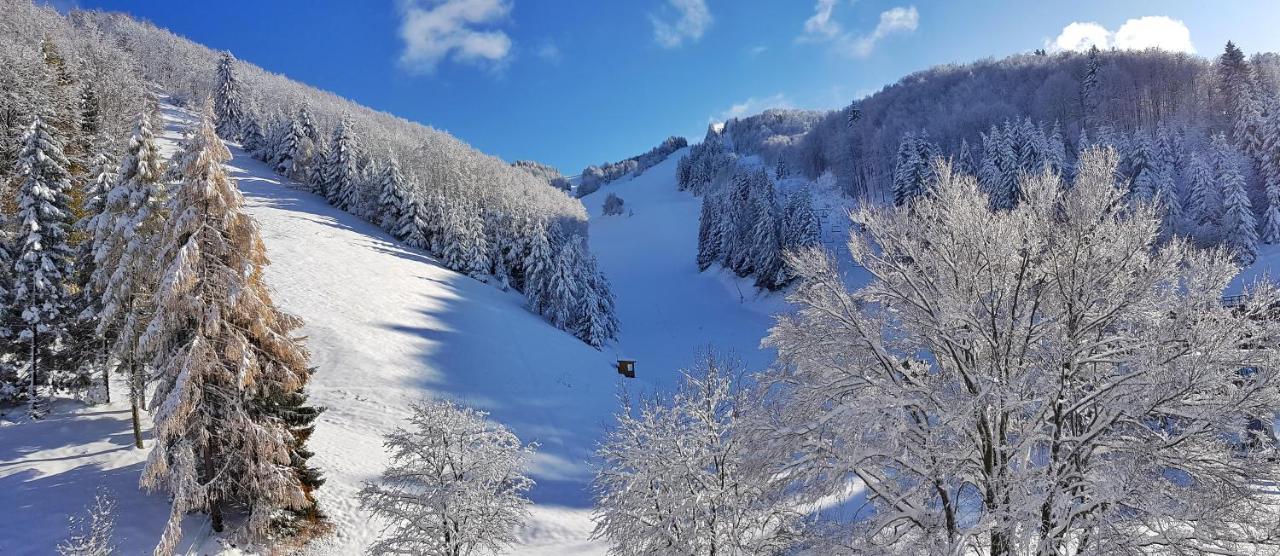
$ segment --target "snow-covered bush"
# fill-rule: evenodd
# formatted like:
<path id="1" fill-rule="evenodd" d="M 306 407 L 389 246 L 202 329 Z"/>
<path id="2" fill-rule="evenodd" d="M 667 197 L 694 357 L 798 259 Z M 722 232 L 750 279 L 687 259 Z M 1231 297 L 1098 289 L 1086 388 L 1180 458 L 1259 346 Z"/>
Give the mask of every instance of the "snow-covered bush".
<path id="1" fill-rule="evenodd" d="M 527 519 L 527 491 L 534 484 L 524 473 L 536 446 L 524 444 L 507 429 L 486 419 L 487 413 L 457 406 L 448 401 L 425 401 L 412 406 L 408 428 L 399 428 L 386 436 L 385 447 L 391 452 L 391 464 L 376 482 L 368 482 L 359 494 L 361 504 L 386 523 L 381 536 L 371 548 L 372 553 L 465 556 L 479 551 L 500 552 L 515 540 L 515 529 Z"/>
<path id="2" fill-rule="evenodd" d="M 602 208 L 602 214 L 607 216 L 610 215 L 621 215 L 624 211 L 624 201 L 617 195 L 611 192 L 607 195 Z"/>
<path id="3" fill-rule="evenodd" d="M 596 534 L 611 543 L 611 553 L 621 556 L 659 554 L 777 554 L 800 540 L 803 529 L 802 513 L 783 496 L 785 481 L 774 475 L 770 463 L 759 458 L 748 436 L 765 409 L 758 397 L 740 384 L 744 370 L 738 362 L 709 351 L 698 356 L 695 367 L 683 373 L 679 390 L 668 397 L 643 396 L 639 407 L 633 406 L 628 395 L 621 396 L 623 408 L 597 452 L 601 462 L 593 485 L 596 497 Z"/>
<path id="4" fill-rule="evenodd" d="M 100 489 L 95 495 L 92 505 L 86 508 L 86 515 L 70 518 L 69 534 L 67 539 L 57 546 L 58 553 L 63 556 L 109 556 L 115 552 L 114 537 L 116 510 L 116 501 L 107 491 Z"/>
<path id="5" fill-rule="evenodd" d="M 851 240 L 852 257 L 874 278 L 868 285 L 850 293 L 827 254 L 815 249 L 790 257 L 801 282 L 790 297 L 799 312 L 779 317 L 766 342 L 780 353 L 774 372 L 779 418 L 760 445 L 812 499 L 843 493 L 852 482 L 860 481 L 873 508 L 839 540 L 850 551 L 878 553 L 1104 554 L 1165 552 L 1246 553 L 1274 548 L 1280 502 L 1263 487 L 1280 476 L 1274 437 L 1266 432 L 1280 399 L 1276 384 L 1280 360 L 1279 291 L 1268 281 L 1255 286 L 1241 305 L 1224 308 L 1220 296 L 1239 269 L 1225 252 L 1199 250 L 1177 237 L 1157 246 L 1160 210 L 1150 202 L 1130 203 L 1116 181 L 1117 156 L 1105 148 L 1085 153 L 1072 184 L 1049 172 L 1022 181 L 1022 201 L 1010 210 L 994 210 L 976 180 L 938 165 L 936 186 L 905 209 L 862 207 L 853 217 L 866 230 Z"/>

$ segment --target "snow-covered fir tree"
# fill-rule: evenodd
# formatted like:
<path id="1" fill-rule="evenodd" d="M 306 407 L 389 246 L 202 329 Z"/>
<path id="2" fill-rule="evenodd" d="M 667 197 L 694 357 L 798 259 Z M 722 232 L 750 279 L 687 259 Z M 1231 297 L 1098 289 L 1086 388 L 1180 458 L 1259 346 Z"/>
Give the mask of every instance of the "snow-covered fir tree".
<path id="1" fill-rule="evenodd" d="M 975 179 L 941 170 L 934 194 L 917 200 L 911 212 L 864 206 L 854 217 L 867 230 L 851 241 L 852 257 L 876 278 L 850 293 L 829 255 L 814 249 L 791 258 L 801 282 L 790 298 L 801 309 L 779 318 L 766 343 L 779 351 L 780 365 L 766 379 L 777 386 L 775 422 L 764 428 L 758 450 L 810 500 L 845 494 L 851 480 L 859 480 L 873 509 L 836 539 L 852 553 L 1076 553 L 1086 531 L 1090 553 L 1108 554 L 1174 550 L 1198 553 L 1251 551 L 1250 540 L 1275 538 L 1274 500 L 1257 486 L 1280 471 L 1272 435 L 1248 433 L 1248 424 L 1280 404 L 1274 384 L 1280 329 L 1269 315 L 1280 299 L 1276 286 L 1261 282 L 1239 307 L 1224 307 L 1219 298 L 1238 268 L 1221 252 L 1198 250 L 1177 237 L 1158 244 L 1158 207 L 1127 203 L 1115 180 L 1116 155 L 1102 149 L 1086 154 L 1070 187 L 1053 174 L 1029 177 L 1018 209 L 993 211 Z"/>
<path id="2" fill-rule="evenodd" d="M 524 293 L 530 310 L 540 315 L 545 314 L 550 303 L 549 286 L 555 263 L 555 257 L 551 244 L 550 234 L 545 223 L 534 220 L 526 233 L 528 245 L 523 261 L 524 277 Z"/>
<path id="3" fill-rule="evenodd" d="M 602 272 L 598 270 L 595 257 L 581 245 L 578 259 L 581 297 L 576 306 L 577 312 L 574 332 L 577 337 L 592 347 L 600 348 L 609 340 L 616 338 L 619 328 L 615 313 L 615 301 L 607 279 Z"/>
<path id="4" fill-rule="evenodd" d="M 721 232 L 723 228 L 720 220 L 722 216 L 721 212 L 720 195 L 713 193 L 705 193 L 702 198 L 699 222 L 699 229 L 697 259 L 698 270 L 704 271 L 714 263 L 720 260 L 722 255 L 720 250 L 722 243 Z"/>
<path id="5" fill-rule="evenodd" d="M 1233 161 L 1223 160 L 1216 169 L 1215 181 L 1223 190 L 1223 207 L 1221 225 L 1222 240 L 1224 244 L 1243 265 L 1251 263 L 1257 258 L 1257 246 L 1258 238 L 1255 218 L 1250 200 L 1245 188 L 1246 183 L 1237 165 Z"/>
<path id="6" fill-rule="evenodd" d="M 243 95 L 235 69 L 236 60 L 230 52 L 224 52 L 218 64 L 213 97 L 219 135 L 229 140 L 238 141 L 242 138 L 242 128 L 245 117 L 245 107 Z"/>
<path id="7" fill-rule="evenodd" d="M 321 192 L 333 206 L 343 210 L 349 210 L 358 200 L 357 148 L 355 139 L 349 131 L 347 122 L 343 121 L 334 130 L 332 139 L 329 144 L 328 158 L 326 162 L 322 182 Z"/>
<path id="8" fill-rule="evenodd" d="M 276 148 L 276 155 L 275 172 L 301 183 L 308 183 L 308 179 L 310 155 L 310 144 L 303 134 L 302 129 L 296 120 L 290 119 L 287 124 Z"/>
<path id="9" fill-rule="evenodd" d="M 265 149 L 267 148 L 267 139 L 264 135 L 259 120 L 259 116 L 252 110 L 245 114 L 241 131 L 241 142 L 243 150 L 247 153 L 257 158 L 263 158 Z"/>
<path id="10" fill-rule="evenodd" d="M 76 229 L 84 238 L 76 248 L 75 274 L 77 295 L 75 306 L 77 312 L 73 334 L 76 338 L 77 360 L 75 367 L 78 374 L 75 387 L 87 388 L 84 399 L 95 402 L 110 402 L 110 383 L 108 371 L 108 338 L 96 335 L 100 306 L 98 297 L 91 291 L 90 284 L 96 268 L 96 222 L 105 209 L 109 194 L 118 181 L 118 164 L 107 152 L 98 151 L 91 166 L 90 178 L 84 189 L 84 201 L 82 207 L 82 215 L 76 224 Z M 94 373 L 100 373 L 95 385 L 94 377 Z"/>
<path id="11" fill-rule="evenodd" d="M 774 188 L 766 179 L 765 187 L 760 188 L 759 194 L 754 200 L 754 211 L 751 248 L 753 262 L 751 264 L 756 276 L 755 286 L 759 288 L 772 290 L 781 287 L 783 280 L 783 267 L 779 209 Z"/>
<path id="12" fill-rule="evenodd" d="M 1221 197 L 1218 186 L 1214 179 L 1214 172 L 1211 165 L 1204 160 L 1199 154 L 1194 153 L 1189 156 L 1187 161 L 1188 217 L 1198 224 L 1215 230 L 1221 213 Z"/>
<path id="13" fill-rule="evenodd" d="M 393 152 L 388 152 L 386 164 L 381 175 L 379 205 L 379 224 L 381 228 L 396 232 L 407 203 L 407 186 L 398 161 Z"/>
<path id="14" fill-rule="evenodd" d="M 500 553 L 516 541 L 515 532 L 528 518 L 527 509 L 530 503 L 525 494 L 534 484 L 525 474 L 536 446 L 524 444 L 506 428 L 488 419 L 484 412 L 459 407 L 448 401 L 425 401 L 412 406 L 407 427 L 397 429 L 386 436 L 384 445 L 390 453 L 391 463 L 376 481 L 366 483 L 359 495 L 360 504 L 387 524 L 369 550 L 381 554 L 411 554 L 429 556 L 464 556 L 479 553 Z"/>
<path id="15" fill-rule="evenodd" d="M 141 485 L 148 490 L 162 490 L 171 496 L 172 512 L 154 553 L 172 554 L 181 538 L 183 517 L 194 511 L 209 512 L 214 532 L 224 530 L 223 512 L 234 508 L 247 514 L 238 523 L 244 536 L 252 541 L 265 539 L 275 518 L 284 510 L 300 510 L 313 503 L 290 459 L 296 448 L 289 423 L 278 413 L 262 410 L 266 400 L 301 391 L 308 377 L 307 351 L 293 334 L 300 322 L 274 307 L 263 279 L 266 253 L 254 221 L 242 212 L 243 198 L 222 166 L 231 156 L 215 134 L 212 108 L 207 105 L 189 145 L 183 181 L 168 202 L 169 218 L 160 237 L 160 283 L 155 295 L 156 309 L 139 346 L 152 356 L 157 386 L 150 408 L 154 415 L 156 445 L 142 471 Z"/>
<path id="16" fill-rule="evenodd" d="M 37 116 L 26 131 L 19 160 L 18 229 L 15 239 L 12 297 L 12 309 L 17 316 L 12 335 L 26 349 L 22 357 L 25 367 L 29 414 L 34 418 L 42 417 L 46 409 L 40 388 L 48 384 L 54 369 L 56 351 L 66 339 L 67 329 L 73 317 L 69 281 L 73 279 L 73 252 L 67 241 L 73 225 L 68 191 L 71 187 L 67 159 L 62 152 L 62 143 L 56 129 Z"/>
<path id="17" fill-rule="evenodd" d="M 821 233 L 819 220 L 813 206 L 812 195 L 808 188 L 801 188 L 788 195 L 782 225 L 782 246 L 785 252 L 817 246 L 821 240 Z"/>
<path id="18" fill-rule="evenodd" d="M 93 220 L 93 259 L 95 268 L 86 285 L 85 294 L 91 297 L 96 324 L 95 335 L 105 341 L 107 354 L 115 361 L 117 370 L 126 377 L 129 387 L 135 447 L 143 448 L 139 413 L 145 404 L 147 358 L 140 346 L 140 340 L 149 322 L 154 308 L 151 300 L 158 283 L 158 240 L 166 218 L 166 188 L 164 184 L 165 166 L 147 117 L 140 116 L 128 143 L 118 174 L 118 179 L 107 195 L 103 212 Z"/>
<path id="19" fill-rule="evenodd" d="M 610 543 L 610 553 L 622 556 L 660 554 L 781 554 L 794 545 L 803 535 L 803 515 L 786 498 L 782 483 L 773 479 L 770 467 L 749 439 L 755 424 L 762 419 L 766 408 L 751 391 L 741 386 L 742 365 L 709 351 L 700 355 L 694 368 L 683 372 L 678 391 L 669 396 L 643 396 L 638 408 L 627 395 L 620 396 L 623 407 L 596 453 L 601 462 L 592 486 L 595 494 L 596 534 Z"/>

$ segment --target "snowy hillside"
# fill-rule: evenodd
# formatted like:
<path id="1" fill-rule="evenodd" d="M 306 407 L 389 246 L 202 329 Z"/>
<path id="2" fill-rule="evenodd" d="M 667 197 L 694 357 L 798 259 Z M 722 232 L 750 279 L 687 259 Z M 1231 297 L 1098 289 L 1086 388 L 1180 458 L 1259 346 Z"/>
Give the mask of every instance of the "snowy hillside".
<path id="1" fill-rule="evenodd" d="M 619 355 L 636 359 L 638 378 L 627 385 L 632 392 L 673 386 L 679 368 L 688 364 L 695 351 L 709 344 L 735 352 L 754 369 L 766 365 L 771 356 L 757 348 L 779 303 L 775 298 L 755 301 L 749 282 L 711 272 L 698 273 L 694 264 L 698 200 L 675 189 L 674 167 L 682 151 L 639 176 L 612 183 L 607 189 L 623 196 L 632 215 L 600 217 L 600 194 L 584 199 L 591 212 L 591 244 L 617 295 L 622 339 L 598 352 L 526 310 L 522 297 L 446 269 L 418 251 L 404 247 L 382 231 L 308 193 L 286 186 L 277 175 L 233 146 L 232 171 L 260 228 L 272 262 L 266 276 L 281 307 L 303 318 L 316 374 L 310 387 L 314 403 L 327 408 L 310 443 L 317 464 L 328 480 L 319 497 L 336 530 L 313 545 L 313 554 L 356 553 L 369 544 L 379 530 L 357 505 L 354 493 L 386 465 L 381 436 L 403 422 L 408 404 L 425 396 L 444 396 L 487 411 L 526 441 L 537 442 L 533 518 L 515 552 L 523 554 L 598 554 L 606 547 L 591 540 L 589 457 L 615 408 L 620 379 L 613 367 Z M 0 442 L 0 505 L 26 509 L 4 525 L 22 533 L 0 533 L 0 552 L 45 554 L 65 535 L 66 515 L 77 513 L 91 500 L 96 486 L 105 485 L 130 508 L 130 518 L 120 522 L 121 547 L 125 553 L 148 553 L 163 524 L 168 505 L 161 495 L 147 496 L 135 487 L 145 452 L 130 449 L 127 402 L 80 409 L 68 401 L 44 422 L 0 427 L 0 436 L 22 435 L 19 441 Z M 182 127 L 194 116 L 171 107 L 164 110 L 170 127 L 162 137 L 164 154 L 172 156 Z M 204 552 L 216 550 L 204 519 L 188 519 L 187 548 Z"/>

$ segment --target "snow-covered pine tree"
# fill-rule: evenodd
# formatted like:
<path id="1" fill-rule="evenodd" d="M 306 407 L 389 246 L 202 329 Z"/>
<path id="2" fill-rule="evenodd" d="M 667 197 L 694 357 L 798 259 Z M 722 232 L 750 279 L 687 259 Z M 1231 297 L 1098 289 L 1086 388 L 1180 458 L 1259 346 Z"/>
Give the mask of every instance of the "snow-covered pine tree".
<path id="1" fill-rule="evenodd" d="M 242 149 L 251 156 L 258 158 L 262 158 L 262 152 L 267 146 L 267 139 L 263 134 L 259 121 L 259 117 L 254 111 L 250 111 L 245 114 L 242 128 L 241 139 Z"/>
<path id="2" fill-rule="evenodd" d="M 1214 172 L 1210 164 L 1206 163 L 1200 154 L 1193 152 L 1187 157 L 1188 216 L 1191 221 L 1200 225 L 1205 225 L 1212 229 L 1216 229 L 1218 215 L 1221 211 L 1221 203 L 1214 177 Z"/>
<path id="3" fill-rule="evenodd" d="M 1233 42 L 1227 41 L 1223 52 L 1216 61 L 1217 81 L 1215 85 L 1218 93 L 1215 106 L 1220 113 L 1216 114 L 1220 128 L 1233 129 L 1237 117 L 1242 113 L 1241 108 L 1253 86 L 1253 76 L 1244 54 Z"/>
<path id="4" fill-rule="evenodd" d="M 284 128 L 285 132 L 277 146 L 277 161 L 275 165 L 275 172 L 303 184 L 308 183 L 308 169 L 309 149 L 307 141 L 302 132 L 301 126 L 294 119 L 290 119 Z"/>
<path id="5" fill-rule="evenodd" d="M 217 129 L 220 136 L 232 141 L 239 141 L 242 137 L 242 126 L 244 122 L 244 99 L 235 70 L 235 57 L 229 52 L 224 52 L 218 63 L 216 81 L 214 87 L 214 107 L 217 119 Z"/>
<path id="6" fill-rule="evenodd" d="M 739 169 L 734 173 L 731 187 L 724 199 L 725 217 L 722 221 L 724 228 L 721 234 L 722 241 L 721 252 L 724 258 L 723 264 L 741 277 L 750 273 L 752 258 L 750 253 L 753 206 L 754 173 Z"/>
<path id="7" fill-rule="evenodd" d="M 1017 135 L 1020 139 L 1018 153 L 1019 159 L 1018 166 L 1022 175 L 1034 175 L 1042 172 L 1046 167 L 1046 157 L 1048 149 L 1047 141 L 1043 129 L 1026 117 L 1019 126 Z"/>
<path id="8" fill-rule="evenodd" d="M 954 163 L 957 170 L 965 173 L 965 175 L 977 175 L 977 167 L 974 160 L 972 151 L 967 139 L 962 139 Z"/>
<path id="9" fill-rule="evenodd" d="M 145 332 L 154 308 L 151 300 L 158 283 L 157 242 L 167 216 L 165 211 L 166 191 L 163 177 L 167 173 L 147 117 L 139 115 L 118 172 L 118 179 L 107 195 L 103 212 L 92 221 L 94 270 L 85 288 L 85 294 L 92 297 L 96 320 L 96 335 L 107 342 L 107 352 L 128 379 L 135 448 L 143 448 L 139 412 L 145 405 L 146 378 L 145 365 L 147 358 L 140 346 L 140 339 Z"/>
<path id="10" fill-rule="evenodd" d="M 583 296 L 579 290 L 581 281 L 578 275 L 579 257 L 581 253 L 580 240 L 577 235 L 571 235 L 559 241 L 558 251 L 552 260 L 543 288 L 543 300 L 544 304 L 542 314 L 555 326 L 563 330 L 570 330 L 576 309 Z"/>
<path id="11" fill-rule="evenodd" d="M 787 500 L 783 481 L 775 481 L 770 461 L 761 458 L 751 437 L 757 423 L 763 422 L 766 409 L 759 398 L 741 385 L 742 364 L 709 351 L 699 355 L 693 369 L 683 371 L 678 391 L 668 396 L 642 396 L 641 407 L 635 407 L 630 396 L 620 396 L 622 409 L 596 452 L 601 462 L 594 479 L 596 535 L 610 542 L 610 554 L 629 556 L 664 554 L 786 554 L 802 536 L 803 513 Z"/>
<path id="12" fill-rule="evenodd" d="M 783 224 L 784 234 L 782 239 L 784 252 L 816 246 L 821 242 L 819 220 L 813 206 L 812 195 L 808 188 L 799 188 L 788 195 Z"/>
<path id="13" fill-rule="evenodd" d="M 920 193 L 918 187 L 918 177 L 916 171 L 920 165 L 918 161 L 919 151 L 916 145 L 916 140 L 914 132 L 907 132 L 901 138 L 895 160 L 895 165 L 893 175 L 893 182 L 894 204 L 901 206 Z"/>
<path id="14" fill-rule="evenodd" d="M 782 276 L 783 267 L 779 226 L 780 222 L 779 211 L 773 186 L 767 182 L 754 199 L 754 209 L 751 250 L 753 259 L 752 266 L 756 276 L 755 284 L 757 288 L 772 290 L 781 287 L 783 281 Z"/>
<path id="15" fill-rule="evenodd" d="M 438 254 L 447 268 L 469 275 L 481 280 L 490 267 L 487 242 L 484 236 L 483 221 L 479 213 L 479 207 L 469 203 L 461 203 L 453 206 L 448 212 L 443 230 L 442 249 Z"/>
<path id="16" fill-rule="evenodd" d="M 1252 89 L 1246 89 L 1240 99 L 1240 113 L 1236 115 L 1235 123 L 1232 133 L 1232 137 L 1238 150 L 1254 164 L 1259 164 L 1266 154 L 1264 150 L 1266 141 L 1265 132 L 1266 120 L 1264 116 L 1262 104 Z"/>
<path id="17" fill-rule="evenodd" d="M 343 210 L 349 210 L 358 202 L 357 181 L 357 148 L 354 137 L 348 129 L 350 124 L 344 120 L 335 128 L 332 139 L 329 144 L 328 158 L 324 180 L 324 192 L 331 205 Z"/>
<path id="18" fill-rule="evenodd" d="M 1084 74 L 1082 75 L 1079 96 L 1081 109 L 1086 127 L 1096 124 L 1096 111 L 1098 103 L 1097 92 L 1099 87 L 1101 63 L 1099 50 L 1097 45 L 1093 45 L 1088 52 L 1086 61 Z"/>
<path id="19" fill-rule="evenodd" d="M 164 490 L 172 496 L 172 514 L 154 553 L 161 555 L 172 554 L 180 539 L 182 517 L 195 510 L 210 513 L 214 531 L 222 531 L 224 507 L 244 509 L 243 532 L 252 541 L 264 539 L 278 511 L 303 508 L 312 502 L 290 460 L 296 445 L 289 423 L 277 413 L 259 411 L 262 400 L 301 391 L 308 377 L 307 352 L 293 333 L 301 322 L 274 307 L 263 279 L 266 252 L 253 219 L 242 212 L 243 198 L 221 165 L 231 157 L 215 133 L 212 108 L 207 104 L 190 144 L 183 182 L 168 202 L 170 217 L 161 236 L 159 263 L 163 270 L 155 297 L 156 310 L 140 345 L 152 358 L 158 385 L 151 406 L 155 422 L 156 445 L 142 472 L 141 485 L 148 490 Z"/>
<path id="20" fill-rule="evenodd" d="M 708 192 L 703 195 L 699 221 L 698 251 L 696 259 L 699 271 L 704 271 L 723 257 L 720 251 L 722 243 L 721 233 L 722 225 L 720 221 L 723 216 L 719 194 L 715 192 Z"/>
<path id="21" fill-rule="evenodd" d="M 402 218 L 402 211 L 406 205 L 406 183 L 394 152 L 388 151 L 387 162 L 381 175 L 379 205 L 379 224 L 383 229 L 395 232 Z"/>
<path id="22" fill-rule="evenodd" d="M 313 144 L 319 143 L 321 139 L 320 133 L 315 124 L 314 119 L 311 114 L 308 105 L 304 103 L 299 112 L 297 119 L 303 135 Z"/>
<path id="23" fill-rule="evenodd" d="M 436 556 L 463 556 L 478 552 L 501 553 L 514 541 L 516 528 L 526 520 L 529 501 L 525 494 L 534 483 L 524 474 L 536 446 L 526 445 L 504 427 L 490 420 L 484 412 L 459 407 L 448 401 L 425 401 L 411 406 L 408 428 L 399 428 L 387 435 L 384 445 L 390 453 L 391 463 L 382 473 L 378 481 L 366 483 L 359 495 L 360 505 L 389 523 L 370 550 L 379 554 L 416 554 Z"/>
<path id="24" fill-rule="evenodd" d="M 1063 173 L 1067 170 L 1067 162 L 1065 142 L 1060 124 L 1056 119 L 1046 139 L 1044 156 L 1041 171 L 1049 171 Z M 962 171 L 964 168 L 957 168 L 957 171 Z"/>
<path id="25" fill-rule="evenodd" d="M 15 338 L 27 349 L 20 357 L 25 361 L 29 412 L 33 418 L 42 417 L 46 408 L 39 387 L 49 383 L 55 352 L 63 341 L 72 318 L 69 281 L 73 279 L 73 252 L 67 242 L 72 226 L 70 207 L 68 161 L 62 152 L 62 143 L 56 129 L 37 116 L 28 128 L 19 159 L 18 224 L 15 247 L 13 306 L 18 315 Z"/>
<path id="26" fill-rule="evenodd" d="M 1258 240 L 1255 217 L 1253 213 L 1252 206 L 1245 188 L 1245 180 L 1235 163 L 1225 162 L 1218 165 L 1215 181 L 1223 188 L 1223 212 L 1221 226 L 1221 234 L 1224 244 L 1243 265 L 1251 263 L 1257 258 L 1257 244 Z"/>
<path id="27" fill-rule="evenodd" d="M 1263 240 L 1269 244 L 1280 243 L 1280 99 L 1273 99 L 1269 104 L 1262 129 L 1263 141 L 1259 163 L 1260 177 L 1265 185 L 1267 205 L 1263 226 Z"/>
<path id="28" fill-rule="evenodd" d="M 424 234 L 425 224 L 425 210 L 420 202 L 414 199 L 411 193 L 405 200 L 400 210 L 400 217 L 395 226 L 394 235 L 409 246 L 421 249 L 428 249 L 428 241 Z"/>
<path id="29" fill-rule="evenodd" d="M 549 287 L 554 270 L 555 258 L 546 224 L 538 219 L 530 223 L 530 228 L 528 232 L 528 247 L 524 257 L 523 265 L 524 269 L 524 287 L 523 291 L 530 310 L 537 314 L 544 314 L 550 302 Z"/>
<path id="30" fill-rule="evenodd" d="M 595 257 L 586 251 L 582 257 L 581 272 L 584 278 L 582 286 L 583 299 L 579 304 L 580 313 L 576 336 L 589 345 L 598 349 L 606 342 L 617 337 L 619 326 L 615 313 L 615 300 L 606 277 L 598 270 Z"/>

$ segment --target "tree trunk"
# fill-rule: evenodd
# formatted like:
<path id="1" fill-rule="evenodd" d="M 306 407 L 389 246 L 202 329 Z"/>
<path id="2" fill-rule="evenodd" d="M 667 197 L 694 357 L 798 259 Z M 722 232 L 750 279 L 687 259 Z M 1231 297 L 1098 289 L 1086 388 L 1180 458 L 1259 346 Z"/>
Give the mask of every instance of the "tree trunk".
<path id="1" fill-rule="evenodd" d="M 224 530 L 221 501 L 216 493 L 210 493 L 208 497 L 208 505 L 213 531 L 220 533 Z M 216 467 L 214 460 L 216 456 L 216 452 L 214 444 L 215 439 L 211 437 L 204 451 L 204 472 L 206 486 L 213 478 L 215 473 Z"/>
<path id="2" fill-rule="evenodd" d="M 109 376 L 109 366 L 110 360 L 106 350 L 106 340 L 103 338 L 99 358 L 102 370 L 102 384 L 104 388 L 104 393 L 105 403 L 111 403 Z"/>
<path id="3" fill-rule="evenodd" d="M 126 366 L 126 372 L 129 373 L 129 390 L 131 406 L 132 422 L 135 444 L 135 448 L 140 449 L 144 448 L 141 431 L 139 409 L 140 404 L 137 383 L 134 379 L 134 368 L 135 364 L 131 359 Z"/>
<path id="4" fill-rule="evenodd" d="M 30 362 L 29 369 L 30 373 L 29 392 L 29 416 L 33 419 L 41 418 L 38 411 L 39 402 L 37 376 L 39 371 L 38 362 L 38 331 L 35 325 L 31 325 L 30 330 L 32 335 L 30 346 Z"/>

